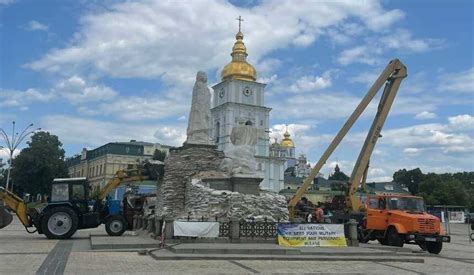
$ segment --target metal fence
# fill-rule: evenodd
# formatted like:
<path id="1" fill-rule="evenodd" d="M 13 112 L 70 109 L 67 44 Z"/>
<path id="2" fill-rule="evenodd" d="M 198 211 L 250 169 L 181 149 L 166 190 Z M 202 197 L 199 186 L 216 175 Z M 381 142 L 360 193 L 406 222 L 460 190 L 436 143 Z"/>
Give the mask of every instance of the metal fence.
<path id="1" fill-rule="evenodd" d="M 184 219 L 179 219 L 179 221 L 184 221 L 203 222 L 212 221 L 219 222 L 219 238 L 227 238 L 231 239 L 232 235 L 237 236 L 241 239 L 261 239 L 265 240 L 274 239 L 277 237 L 277 225 L 281 221 L 271 221 L 266 218 L 263 220 L 254 220 L 256 219 L 244 220 L 244 219 L 233 221 L 226 219 L 222 219 L 218 217 L 212 217 L 212 218 L 201 216 L 203 217 L 193 217 L 189 216 Z M 238 234 L 232 234 L 234 230 L 238 230 Z M 237 222 L 237 225 L 233 224 Z"/>

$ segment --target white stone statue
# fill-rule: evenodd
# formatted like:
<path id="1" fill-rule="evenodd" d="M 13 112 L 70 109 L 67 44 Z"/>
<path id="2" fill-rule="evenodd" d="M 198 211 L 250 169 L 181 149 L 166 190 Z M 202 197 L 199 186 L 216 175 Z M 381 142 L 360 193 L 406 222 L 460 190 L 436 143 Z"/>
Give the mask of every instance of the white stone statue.
<path id="1" fill-rule="evenodd" d="M 261 173 L 257 169 L 257 163 L 255 159 L 256 150 L 255 146 L 262 131 L 250 125 L 234 126 L 230 137 L 233 146 L 231 146 L 224 152 L 226 157 L 220 166 L 222 170 L 230 172 L 232 176 L 253 177 L 262 177 Z"/>
<path id="2" fill-rule="evenodd" d="M 209 137 L 210 123 L 210 107 L 211 95 L 209 89 L 207 85 L 207 77 L 205 73 L 199 70 L 196 77 L 196 81 L 193 89 L 192 98 L 192 102 L 189 117 L 187 131 L 187 138 L 186 143 L 193 144 L 213 144 Z"/>

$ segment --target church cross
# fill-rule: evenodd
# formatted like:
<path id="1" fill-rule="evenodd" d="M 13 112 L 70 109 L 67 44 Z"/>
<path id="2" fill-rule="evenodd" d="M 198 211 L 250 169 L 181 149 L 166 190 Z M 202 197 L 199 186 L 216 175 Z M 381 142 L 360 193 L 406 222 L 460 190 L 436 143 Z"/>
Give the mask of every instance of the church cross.
<path id="1" fill-rule="evenodd" d="M 241 17 L 240 14 L 238 18 L 235 19 L 239 21 L 239 33 L 241 30 L 241 22 L 244 21 Z"/>

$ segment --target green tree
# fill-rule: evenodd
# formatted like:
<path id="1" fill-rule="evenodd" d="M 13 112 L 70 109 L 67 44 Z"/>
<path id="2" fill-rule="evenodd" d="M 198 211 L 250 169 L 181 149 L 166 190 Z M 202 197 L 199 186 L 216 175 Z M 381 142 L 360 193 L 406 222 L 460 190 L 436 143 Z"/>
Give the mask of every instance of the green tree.
<path id="1" fill-rule="evenodd" d="M 344 172 L 340 171 L 340 169 L 338 165 L 336 163 L 336 166 L 334 170 L 334 173 L 327 178 L 330 180 L 335 180 L 344 181 L 348 181 L 349 179 L 349 178 Z"/>
<path id="2" fill-rule="evenodd" d="M 54 178 L 61 177 L 68 177 L 68 173 L 66 165 L 64 161 L 64 156 L 65 152 L 57 136 L 52 135 L 48 132 L 40 131 L 31 136 L 31 141 L 27 142 L 28 147 L 22 150 L 18 156 L 12 161 L 12 176 L 14 187 L 18 193 L 26 192 L 32 194 L 43 193 L 50 193 L 51 183 Z"/>
<path id="3" fill-rule="evenodd" d="M 422 169 L 417 168 L 415 169 L 409 170 L 403 169 L 399 170 L 393 174 L 393 181 L 403 185 L 407 187 L 411 194 L 416 195 L 419 191 L 419 186 L 424 176 L 421 170 Z"/>

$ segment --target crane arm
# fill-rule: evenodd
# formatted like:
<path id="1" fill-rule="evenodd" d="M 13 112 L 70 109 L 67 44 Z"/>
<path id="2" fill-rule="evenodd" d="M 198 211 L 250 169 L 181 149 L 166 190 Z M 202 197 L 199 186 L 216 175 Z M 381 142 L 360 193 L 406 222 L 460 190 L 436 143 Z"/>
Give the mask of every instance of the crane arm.
<path id="1" fill-rule="evenodd" d="M 395 75 L 399 75 L 406 76 L 406 67 L 397 59 L 393 59 L 389 63 L 371 87 L 368 92 L 359 104 L 332 141 L 316 164 L 312 169 L 310 175 L 305 180 L 302 185 L 297 191 L 289 203 L 289 211 L 290 219 L 294 219 L 295 209 L 296 205 L 313 181 L 325 163 L 360 116 L 383 85 Z M 398 89 L 400 81 L 391 86 Z M 379 128 L 377 133 L 380 133 L 381 128 Z M 364 169 L 367 166 L 363 166 Z"/>
<path id="2" fill-rule="evenodd" d="M 115 188 L 119 186 L 122 182 L 141 181 L 142 181 L 148 178 L 144 176 L 143 177 L 140 170 L 138 169 L 134 169 L 136 170 L 121 170 L 117 171 L 113 178 L 100 190 L 99 194 L 98 199 L 101 200 L 105 199 L 107 195 L 108 194 Z"/>
<path id="3" fill-rule="evenodd" d="M 360 152 L 349 181 L 349 192 L 347 200 L 347 205 L 349 206 L 350 210 L 357 211 L 364 208 L 356 194 L 358 188 L 361 183 L 365 184 L 369 161 L 374 148 L 381 134 L 380 134 L 387 117 L 395 98 L 402 80 L 407 76 L 407 71 L 405 66 L 399 61 L 393 72 L 387 80 L 382 96 L 379 103 L 377 112 L 370 129 L 367 135 L 363 146 Z"/>
<path id="4" fill-rule="evenodd" d="M 28 220 L 27 210 L 27 206 L 25 202 L 19 197 L 13 193 L 7 190 L 2 187 L 0 187 L 0 201 L 2 201 L 17 215 L 19 219 L 25 227 L 30 227 L 31 225 L 29 218 Z M 4 213 L 9 213 L 1 210 L 3 209 L 0 209 L 0 215 L 7 215 Z M 0 228 L 5 226 L 7 225 L 5 225 L 0 227 Z M 0 204 L 0 208 L 2 207 Z M 2 220 L 1 218 L 0 216 L 0 220 Z"/>

